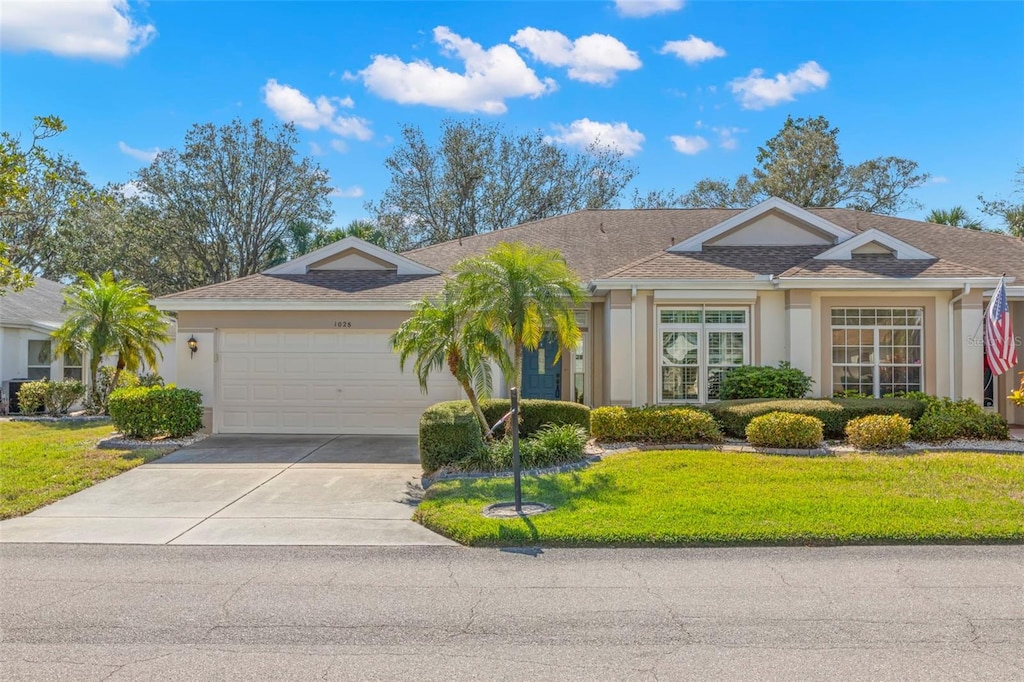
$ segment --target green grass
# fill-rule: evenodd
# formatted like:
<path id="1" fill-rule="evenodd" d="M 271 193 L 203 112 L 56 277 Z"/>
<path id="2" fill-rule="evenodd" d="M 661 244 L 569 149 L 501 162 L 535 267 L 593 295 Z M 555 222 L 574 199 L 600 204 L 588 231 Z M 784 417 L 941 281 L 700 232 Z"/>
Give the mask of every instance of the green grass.
<path id="1" fill-rule="evenodd" d="M 165 454 L 168 449 L 118 450 L 96 449 L 96 442 L 114 432 L 110 423 L 84 422 L 0 422 L 0 519 L 22 515 Z"/>
<path id="2" fill-rule="evenodd" d="M 933 453 L 908 456 L 851 455 L 809 458 L 712 451 L 652 451 L 616 455 L 581 471 L 524 479 L 524 499 L 552 504 L 556 510 L 532 517 L 498 520 L 482 517 L 480 511 L 490 503 L 513 499 L 511 479 L 459 480 L 433 484 L 414 516 L 420 523 L 463 544 L 501 546 L 532 544 L 549 546 L 650 545 L 925 543 L 952 542 L 1019 542 L 1024 540 L 1024 456 L 968 453 Z"/>

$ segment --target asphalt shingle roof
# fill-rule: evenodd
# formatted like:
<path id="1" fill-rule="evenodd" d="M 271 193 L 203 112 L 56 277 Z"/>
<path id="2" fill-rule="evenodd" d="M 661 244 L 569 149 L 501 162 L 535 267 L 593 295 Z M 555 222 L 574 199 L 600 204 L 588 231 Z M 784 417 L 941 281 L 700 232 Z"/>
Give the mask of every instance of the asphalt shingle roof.
<path id="1" fill-rule="evenodd" d="M 752 279 L 757 275 L 782 275 L 798 277 L 964 277 L 995 276 L 1004 273 L 1024 283 L 1024 240 L 1004 235 L 974 231 L 846 209 L 807 209 L 812 213 L 856 233 L 875 228 L 937 257 L 931 261 L 900 261 L 888 256 L 859 256 L 851 261 L 817 261 L 812 259 L 825 247 L 707 247 L 700 253 L 671 254 L 664 250 L 740 213 L 742 209 L 611 209 L 581 211 L 405 252 L 401 255 L 444 273 L 462 258 L 481 254 L 500 242 L 520 241 L 559 250 L 573 270 L 585 281 L 608 278 Z M 312 271 L 305 275 L 271 275 L 261 274 L 163 297 L 169 299 L 345 300 L 414 300 L 440 289 L 443 277 L 399 275 L 380 271 Z"/>
<path id="2" fill-rule="evenodd" d="M 35 277 L 33 286 L 20 292 L 7 292 L 0 300 L 0 324 L 9 325 L 27 325 L 40 323 L 57 327 L 66 319 L 66 314 L 62 309 L 64 300 L 63 295 L 64 285 L 41 277 Z"/>
<path id="3" fill-rule="evenodd" d="M 425 295 L 439 291 L 443 284 L 443 278 L 438 275 L 399 275 L 391 271 L 348 271 L 311 271 L 306 274 L 257 274 L 222 283 L 207 286 L 162 297 L 163 300 L 187 299 L 224 300 L 337 301 L 410 301 L 420 299 Z"/>

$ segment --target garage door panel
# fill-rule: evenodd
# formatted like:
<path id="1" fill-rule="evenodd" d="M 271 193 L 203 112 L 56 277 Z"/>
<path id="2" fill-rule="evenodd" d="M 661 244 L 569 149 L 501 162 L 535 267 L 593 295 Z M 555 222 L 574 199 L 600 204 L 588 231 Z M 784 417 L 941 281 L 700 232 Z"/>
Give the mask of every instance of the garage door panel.
<path id="1" fill-rule="evenodd" d="M 330 433 L 415 434 L 421 412 L 435 402 L 460 398 L 460 391 L 454 381 L 441 371 L 432 377 L 430 395 L 423 395 L 413 372 L 402 373 L 389 343 L 389 334 L 324 330 L 222 330 L 219 342 L 219 372 L 218 421 L 221 431 L 241 433 Z"/>

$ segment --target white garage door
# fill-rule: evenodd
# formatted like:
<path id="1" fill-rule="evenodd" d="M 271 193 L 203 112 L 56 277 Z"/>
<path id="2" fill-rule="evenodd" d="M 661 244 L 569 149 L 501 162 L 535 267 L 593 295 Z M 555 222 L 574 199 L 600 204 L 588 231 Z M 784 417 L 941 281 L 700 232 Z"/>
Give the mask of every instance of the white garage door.
<path id="1" fill-rule="evenodd" d="M 224 433 L 365 434 L 416 434 L 421 411 L 434 402 L 462 398 L 460 390 L 451 375 L 440 371 L 431 377 L 429 395 L 422 394 L 410 364 L 402 374 L 396 355 L 389 348 L 388 333 L 371 332 L 302 330 L 241 330 L 221 330 L 218 351 L 218 397 L 215 413 L 216 427 Z"/>

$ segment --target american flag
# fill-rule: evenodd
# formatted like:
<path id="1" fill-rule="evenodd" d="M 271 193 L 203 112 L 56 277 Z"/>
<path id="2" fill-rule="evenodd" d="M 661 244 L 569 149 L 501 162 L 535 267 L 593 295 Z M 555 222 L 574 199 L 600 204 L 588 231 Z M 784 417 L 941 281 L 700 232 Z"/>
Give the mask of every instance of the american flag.
<path id="1" fill-rule="evenodd" d="M 1014 335 L 1006 295 L 1005 280 L 1001 278 L 986 313 L 985 328 L 985 353 L 987 363 L 993 374 L 997 376 L 1006 372 L 1017 363 L 1017 354 Z"/>

